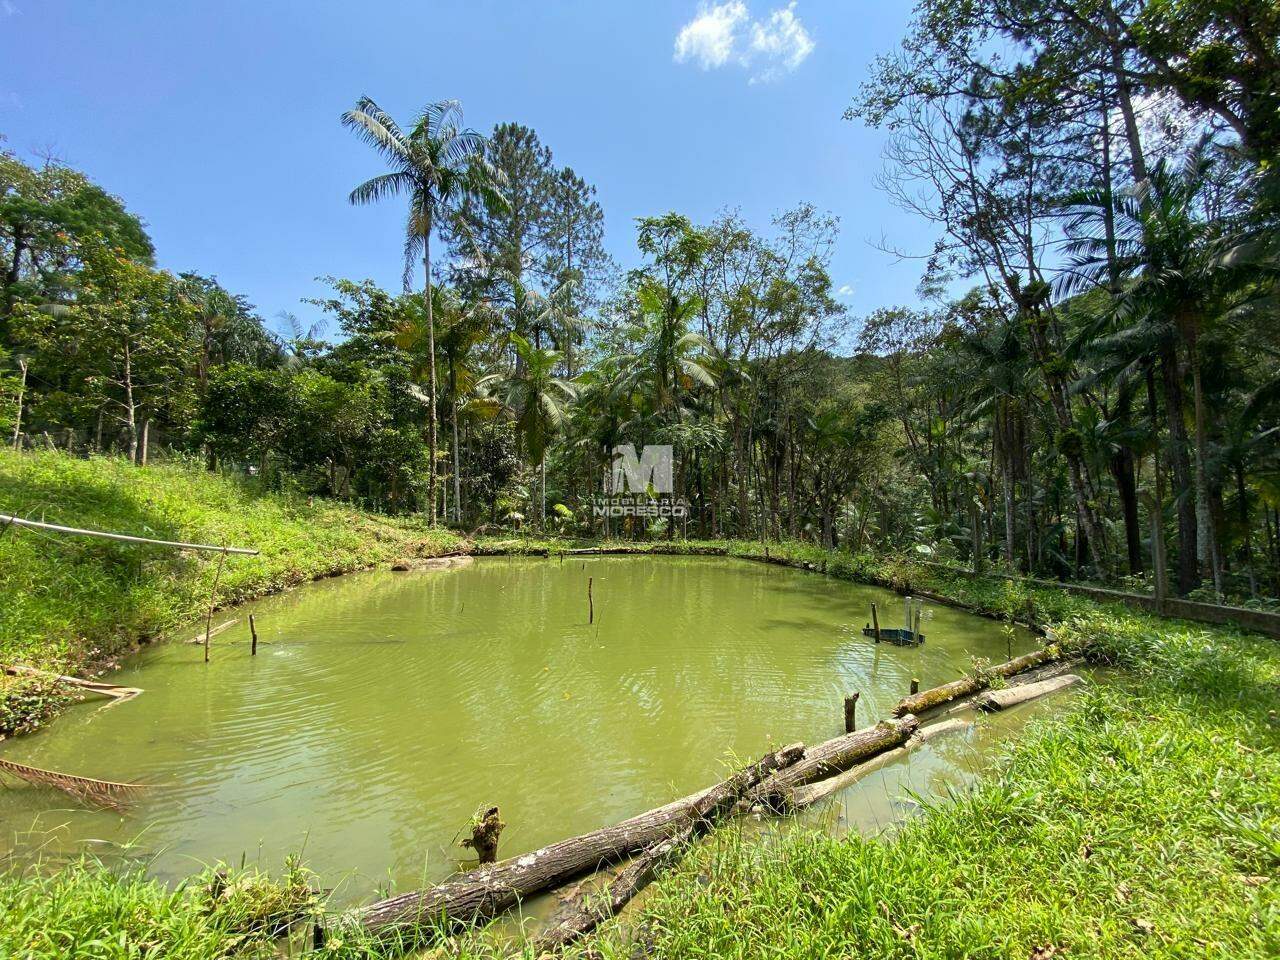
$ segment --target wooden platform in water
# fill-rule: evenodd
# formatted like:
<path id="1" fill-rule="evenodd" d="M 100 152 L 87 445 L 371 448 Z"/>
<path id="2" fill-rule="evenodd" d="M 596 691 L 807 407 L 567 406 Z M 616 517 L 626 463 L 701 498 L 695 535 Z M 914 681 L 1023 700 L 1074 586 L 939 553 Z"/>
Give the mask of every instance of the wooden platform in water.
<path id="1" fill-rule="evenodd" d="M 925 634 L 917 633 L 905 628 L 880 628 L 881 641 L 903 646 L 921 645 L 925 640 Z M 863 630 L 864 636 L 875 637 L 875 629 L 869 624 Z"/>

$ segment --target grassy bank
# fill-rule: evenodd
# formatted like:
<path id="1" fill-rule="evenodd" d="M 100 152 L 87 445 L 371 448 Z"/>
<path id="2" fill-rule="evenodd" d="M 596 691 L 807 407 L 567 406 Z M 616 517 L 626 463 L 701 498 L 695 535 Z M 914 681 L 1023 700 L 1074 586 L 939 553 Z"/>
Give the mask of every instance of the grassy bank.
<path id="1" fill-rule="evenodd" d="M 340 504 L 267 494 L 245 481 L 178 464 L 138 468 L 116 458 L 73 459 L 60 453 L 0 453 L 0 512 L 72 526 L 136 534 L 158 539 L 244 546 L 260 549 L 260 556 L 227 558 L 217 594 L 219 605 L 227 605 L 314 579 L 404 557 L 429 556 L 456 549 L 458 539 L 448 532 L 428 530 L 419 520 L 372 516 Z M 20 663 L 74 672 L 101 664 L 132 646 L 194 621 L 207 609 L 219 555 L 59 535 L 14 527 L 0 535 L 0 594 L 5 600 L 0 622 L 0 664 Z M 46 685 L 0 677 L 0 735 L 27 730 L 58 705 L 58 694 Z"/>
<path id="2" fill-rule="evenodd" d="M 898 561 L 828 553 L 800 544 L 772 545 L 768 557 L 850 579 L 934 592 L 994 616 L 1032 618 L 1095 659 L 1127 668 L 1124 682 L 1079 696 L 1070 710 L 1030 724 L 1007 759 L 972 790 L 929 809 L 890 837 L 837 839 L 811 833 L 773 842 L 745 841 L 733 826 L 719 833 L 666 878 L 625 926 L 613 924 L 592 946 L 604 957 L 879 957 L 1272 957 L 1280 951 L 1280 645 L 1231 630 L 1176 623 L 1048 590 L 960 577 Z M 0 876 L 0 956 L 171 957 L 187 960 L 264 955 L 267 938 L 244 932 L 243 915 L 286 896 L 292 882 L 259 885 L 235 908 L 211 907 L 200 880 L 173 894 L 142 878 L 75 866 L 50 873 Z M 227 581 L 237 598 L 324 573 L 416 553 L 442 552 L 453 544 L 414 525 L 360 516 L 340 508 L 274 500 L 214 476 L 147 473 L 142 484 L 211 486 L 201 494 L 153 489 L 141 502 L 176 500 L 167 509 L 203 519 L 160 531 L 208 539 L 258 530 L 276 547 L 254 563 L 264 565 L 258 577 Z M 136 636 L 188 618 L 208 594 L 209 562 L 153 558 L 148 564 L 177 563 L 178 570 L 118 609 L 151 612 L 131 620 Z M 34 459 L 19 465 L 31 475 L 78 476 L 91 489 L 108 474 L 121 486 L 139 473 L 118 464 Z M 132 637 L 107 620 L 114 642 L 94 633 L 96 620 L 83 618 L 73 629 L 45 630 L 51 657 L 75 656 Z M 761 544 L 717 543 L 632 545 L 634 550 L 707 551 L 763 558 Z M 482 542 L 479 549 L 536 552 L 565 549 L 563 541 Z M 455 945 L 448 955 L 486 957 L 501 951 L 482 937 Z M 90 523 L 92 498 L 56 518 Z M 39 641 L 5 632 L 5 642 L 39 655 Z M 329 956 L 361 956 L 360 944 L 334 942 Z M 74 576 L 50 569 L 65 591 L 76 589 Z M 203 578 L 201 587 L 186 587 L 182 571 Z M 83 572 L 98 561 L 78 560 L 86 584 L 100 580 Z M 1 553 L 0 576 L 14 577 Z"/>
<path id="3" fill-rule="evenodd" d="M 1129 616 L 1095 610 L 1061 629 L 1091 644 L 1093 654 L 1131 667 L 1124 684 L 1087 692 L 1069 712 L 1032 724 L 1002 768 L 968 793 L 934 806 L 890 839 L 839 839 L 814 834 L 771 845 L 738 843 L 730 831 L 702 849 L 661 885 L 636 923 L 653 955 L 677 957 L 1138 957 L 1272 957 L 1280 955 L 1280 736 L 1276 718 L 1280 661 L 1275 646 L 1223 632 L 1136 621 Z M 630 934 L 614 930 L 600 946 L 605 957 L 630 957 Z"/>

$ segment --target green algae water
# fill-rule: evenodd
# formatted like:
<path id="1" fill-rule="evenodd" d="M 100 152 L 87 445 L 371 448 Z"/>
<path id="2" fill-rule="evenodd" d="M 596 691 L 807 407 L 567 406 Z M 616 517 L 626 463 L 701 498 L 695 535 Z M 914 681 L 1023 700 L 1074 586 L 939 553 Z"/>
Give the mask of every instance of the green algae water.
<path id="1" fill-rule="evenodd" d="M 82 809 L 58 792 L 6 779 L 0 790 L 0 848 L 16 857 L 93 855 L 144 860 L 159 877 L 173 879 L 218 861 L 276 867 L 297 851 L 343 902 L 367 898 L 387 883 L 400 889 L 443 878 L 461 866 L 467 853 L 457 843 L 476 808 L 497 803 L 507 824 L 500 853 L 514 854 L 631 816 L 718 780 L 734 759 L 747 761 L 786 741 L 817 742 L 843 732 L 842 699 L 858 690 L 860 726 L 887 715 L 915 677 L 925 688 L 968 672 L 973 657 L 1001 660 L 1035 645 L 1027 632 L 1008 637 L 998 623 L 927 603 L 921 648 L 876 645 L 861 632 L 875 601 L 884 627 L 903 624 L 903 600 L 891 593 L 800 571 L 730 559 L 687 557 L 572 557 L 547 559 L 485 558 L 455 569 L 364 573 L 325 581 L 227 613 L 238 622 L 214 638 L 209 665 L 198 645 L 170 642 L 132 657 L 111 680 L 146 691 L 134 700 L 104 708 L 97 698 L 75 708 L 44 732 L 0 745 L 0 756 L 35 766 L 151 786 L 127 814 Z M 979 762 L 981 748 L 960 738 L 913 761 L 912 791 L 961 782 Z M 900 783 L 882 777 L 843 801 L 843 817 L 857 826 L 891 820 L 904 802 Z M 254 613 L 262 646 L 249 656 L 247 614 Z M 588 622 L 588 579 L 594 600 L 594 622 Z"/>

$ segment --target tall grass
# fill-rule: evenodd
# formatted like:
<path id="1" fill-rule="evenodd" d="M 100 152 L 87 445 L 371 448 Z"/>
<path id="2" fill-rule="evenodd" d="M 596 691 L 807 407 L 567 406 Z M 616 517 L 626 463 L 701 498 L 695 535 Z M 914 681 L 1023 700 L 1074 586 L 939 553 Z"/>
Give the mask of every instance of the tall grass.
<path id="1" fill-rule="evenodd" d="M 203 960 L 278 957 L 277 935 L 284 920 L 309 915 L 316 898 L 304 873 L 291 864 L 278 882 L 255 872 L 242 872 L 225 879 L 211 871 L 171 890 L 135 871 L 116 876 L 93 861 L 82 861 L 49 874 L 35 868 L 0 875 L 0 957 L 71 960 Z"/>
<path id="2" fill-rule="evenodd" d="M 155 538 L 244 546 L 260 549 L 260 557 L 228 557 L 217 596 L 222 606 L 313 579 L 404 556 L 428 556 L 455 548 L 458 540 L 446 531 L 429 531 L 420 520 L 373 516 L 340 504 L 263 493 L 252 483 L 176 463 L 138 468 L 119 458 L 76 459 L 57 452 L 0 453 L 0 511 L 67 525 L 138 534 Z M 111 657 L 135 641 L 154 637 L 196 618 L 209 600 L 217 556 L 50 534 L 15 527 L 0 536 L 0 595 L 5 599 L 0 621 L 0 661 L 69 665 Z"/>

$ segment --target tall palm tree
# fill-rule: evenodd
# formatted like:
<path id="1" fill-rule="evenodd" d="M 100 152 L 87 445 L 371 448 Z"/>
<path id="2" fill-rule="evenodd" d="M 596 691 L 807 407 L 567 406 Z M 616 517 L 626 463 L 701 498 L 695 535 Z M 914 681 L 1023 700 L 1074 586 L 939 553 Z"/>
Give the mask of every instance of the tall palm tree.
<path id="1" fill-rule="evenodd" d="M 626 332 L 627 337 L 637 343 L 635 351 L 620 358 L 624 383 L 647 394 L 654 413 L 658 415 L 674 414 L 676 420 L 682 419 L 681 395 L 696 384 L 713 389 L 716 382 L 708 361 L 709 343 L 702 335 L 688 330 L 700 307 L 698 298 L 683 299 L 664 286 L 653 282 L 645 282 L 636 292 L 641 313 L 638 322 Z"/>
<path id="2" fill-rule="evenodd" d="M 1201 339 L 1206 327 L 1230 311 L 1240 290 L 1233 266 L 1223 257 L 1216 224 L 1202 215 L 1202 200 L 1213 164 L 1207 139 L 1191 150 L 1179 167 L 1161 159 L 1145 180 L 1110 197 L 1088 192 L 1070 198 L 1075 211 L 1072 230 L 1090 227 L 1067 246 L 1073 268 L 1065 287 L 1078 290 L 1084 283 L 1112 283 L 1118 277 L 1124 281 L 1112 298 L 1115 315 L 1128 327 L 1156 329 L 1167 352 L 1162 361 L 1170 387 L 1171 440 L 1178 441 L 1180 411 L 1175 411 L 1180 375 L 1175 347 L 1182 346 L 1192 378 L 1194 441 L 1195 541 L 1202 565 L 1210 569 L 1216 594 L 1222 592 L 1222 566 L 1210 497 L 1206 402 L 1203 389 Z M 1108 241 L 1097 229 L 1109 205 L 1114 216 L 1115 240 Z M 1114 254 L 1105 250 L 1108 243 L 1114 244 Z"/>
<path id="3" fill-rule="evenodd" d="M 469 195 L 497 196 L 498 175 L 484 158 L 485 137 L 473 130 L 464 128 L 460 103 L 452 99 L 426 105 L 406 132 L 370 98 L 363 96 L 340 120 L 383 157 L 391 171 L 362 182 L 349 194 L 351 203 L 361 205 L 396 196 L 407 196 L 410 202 L 405 234 L 405 288 L 410 289 L 413 267 L 420 257 L 424 272 L 424 299 L 427 311 L 429 386 L 429 481 L 431 523 L 436 522 L 436 478 L 438 434 L 437 385 L 432 287 L 431 232 L 444 215 Z"/>
<path id="4" fill-rule="evenodd" d="M 197 361 L 197 377 L 202 394 L 207 386 L 215 340 L 219 332 L 235 318 L 237 306 L 234 298 L 219 286 L 202 284 L 195 280 L 186 280 L 181 287 L 181 295 L 194 307 L 201 333 L 200 351 Z"/>
<path id="5" fill-rule="evenodd" d="M 515 423 L 518 445 L 528 464 L 539 468 L 541 483 L 539 514 L 540 524 L 545 524 L 546 506 L 546 451 L 563 424 L 569 403 L 576 397 L 576 385 L 555 376 L 555 371 L 562 358 L 559 351 L 536 347 L 523 337 L 512 333 L 511 342 L 520 362 L 509 372 L 489 374 L 477 383 L 477 391 L 490 393 L 498 398 Z"/>
<path id="6" fill-rule="evenodd" d="M 957 378 L 961 384 L 961 422 L 989 416 L 992 441 L 992 458 L 1001 475 L 1005 525 L 1004 542 L 1005 564 L 1012 570 L 1016 565 L 1016 518 L 1015 485 L 1026 474 L 1025 443 L 1027 424 L 1026 398 L 1030 392 L 1031 365 L 1026 347 L 1019 335 L 1018 325 L 1003 318 L 994 318 L 990 323 L 965 333 L 957 339 L 960 366 Z M 1027 564 L 1032 565 L 1035 559 L 1028 555 Z"/>
<path id="7" fill-rule="evenodd" d="M 452 437 L 454 522 L 460 525 L 463 519 L 459 425 L 459 416 L 468 395 L 474 392 L 479 377 L 473 359 L 474 350 L 489 336 L 493 323 L 492 312 L 484 301 L 463 302 L 451 296 L 446 309 L 447 322 L 441 333 L 439 345 L 443 354 L 448 384 Z"/>

